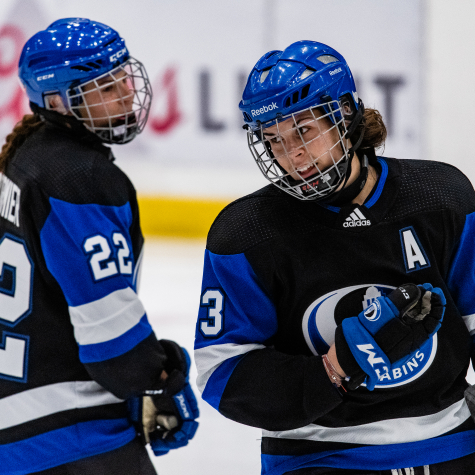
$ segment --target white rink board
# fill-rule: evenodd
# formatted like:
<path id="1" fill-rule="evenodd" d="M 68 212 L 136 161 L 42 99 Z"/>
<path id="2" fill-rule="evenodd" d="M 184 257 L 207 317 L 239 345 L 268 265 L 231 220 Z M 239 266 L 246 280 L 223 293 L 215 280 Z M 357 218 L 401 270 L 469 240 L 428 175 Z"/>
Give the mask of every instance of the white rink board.
<path id="1" fill-rule="evenodd" d="M 126 0 L 83 0 L 79 3 L 59 0 L 28 0 L 26 9 L 24 0 L 2 0 L 0 16 L 0 136 L 7 134 L 13 123 L 13 115 L 5 115 L 5 107 L 9 106 L 17 86 L 15 71 L 2 73 L 25 39 L 57 18 L 79 16 L 92 18 L 109 24 L 123 35 L 132 54 L 146 65 L 155 91 L 154 103 L 149 124 L 143 135 L 131 144 L 115 148 L 119 165 L 127 171 L 140 192 L 184 196 L 235 197 L 252 191 L 266 183 L 256 168 L 246 144 L 245 133 L 240 127 L 242 119 L 237 107 L 246 77 L 257 60 L 268 50 L 284 48 L 294 41 L 308 39 L 326 42 L 340 51 L 348 61 L 357 81 L 361 96 L 367 106 L 379 108 L 391 128 L 384 154 L 404 158 L 419 158 L 422 154 L 421 108 L 422 36 L 422 0 L 338 0 L 293 0 L 244 0 L 237 2 L 218 0 L 141 0 L 132 5 Z M 16 28 L 16 37 L 1 30 L 2 25 Z"/>

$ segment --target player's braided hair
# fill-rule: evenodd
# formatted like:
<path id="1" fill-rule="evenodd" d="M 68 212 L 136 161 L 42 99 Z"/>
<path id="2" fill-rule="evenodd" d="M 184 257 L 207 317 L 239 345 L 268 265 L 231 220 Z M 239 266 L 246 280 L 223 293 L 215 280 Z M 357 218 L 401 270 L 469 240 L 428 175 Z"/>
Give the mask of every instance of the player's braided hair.
<path id="1" fill-rule="evenodd" d="M 6 141 L 1 150 L 0 155 L 0 172 L 4 171 L 8 162 L 13 156 L 17 150 L 31 134 L 45 124 L 37 114 L 26 114 L 15 126 L 10 134 L 6 137 Z"/>

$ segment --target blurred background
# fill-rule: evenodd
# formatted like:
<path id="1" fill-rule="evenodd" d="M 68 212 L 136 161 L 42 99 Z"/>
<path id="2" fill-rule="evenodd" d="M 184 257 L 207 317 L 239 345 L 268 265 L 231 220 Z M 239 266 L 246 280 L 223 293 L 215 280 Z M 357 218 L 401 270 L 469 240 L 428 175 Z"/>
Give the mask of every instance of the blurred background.
<path id="1" fill-rule="evenodd" d="M 475 176 L 474 153 L 468 139 L 473 135 L 475 56 L 475 2 L 468 0 L 272 0 L 135 0 L 83 0 L 76 2 L 61 0 L 0 0 L 0 141 L 29 108 L 17 79 L 17 63 L 23 45 L 29 37 L 61 17 L 86 17 L 108 24 L 125 37 L 130 53 L 145 64 L 154 89 L 154 102 L 146 131 L 131 144 L 113 147 L 116 162 L 130 177 L 137 188 L 146 243 L 141 293 L 150 319 L 158 336 L 175 339 L 192 351 L 195 320 L 199 303 L 202 262 L 207 230 L 219 211 L 229 202 L 266 184 L 248 151 L 240 113 L 237 106 L 249 72 L 260 57 L 269 50 L 282 49 L 295 41 L 309 39 L 327 43 L 344 55 L 354 74 L 359 94 L 367 106 L 377 108 L 382 114 L 389 130 L 388 141 L 380 154 L 400 158 L 439 160 L 458 166 L 474 182 Z M 260 431 L 226 420 L 201 401 L 201 427 L 189 447 L 154 460 L 160 475 L 231 475 L 259 473 Z"/>

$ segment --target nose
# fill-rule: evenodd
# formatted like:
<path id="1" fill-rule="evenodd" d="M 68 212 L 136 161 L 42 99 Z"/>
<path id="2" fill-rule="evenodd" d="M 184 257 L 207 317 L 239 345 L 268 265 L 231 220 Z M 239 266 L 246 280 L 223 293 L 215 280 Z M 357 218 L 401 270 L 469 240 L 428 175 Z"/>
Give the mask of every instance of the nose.
<path id="1" fill-rule="evenodd" d="M 299 135 L 296 136 L 288 137 L 286 141 L 285 145 L 287 149 L 287 155 L 297 169 L 305 157 L 306 153 L 306 150 L 303 142 Z"/>
<path id="2" fill-rule="evenodd" d="M 135 92 L 133 88 L 127 80 L 123 80 L 118 83 L 118 91 L 120 96 L 128 106 L 129 105 L 133 102 L 134 95 L 134 91 Z"/>

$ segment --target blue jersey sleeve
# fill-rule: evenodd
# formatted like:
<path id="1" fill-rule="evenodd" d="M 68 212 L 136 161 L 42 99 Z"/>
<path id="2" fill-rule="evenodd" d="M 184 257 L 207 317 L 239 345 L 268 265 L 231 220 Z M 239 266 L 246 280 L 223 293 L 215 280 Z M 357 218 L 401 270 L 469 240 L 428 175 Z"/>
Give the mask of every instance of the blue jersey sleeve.
<path id="1" fill-rule="evenodd" d="M 456 305 L 459 310 L 466 325 L 472 337 L 472 354 L 475 354 L 475 253 L 475 212 L 467 215 L 464 227 L 458 245 L 451 263 L 447 284 Z"/>
<path id="2" fill-rule="evenodd" d="M 230 255 L 218 255 L 206 250 L 205 255 L 202 291 L 195 340 L 195 357 L 199 372 L 198 385 L 203 394 L 203 398 L 217 409 L 227 382 L 235 366 L 249 352 L 265 348 L 265 344 L 273 335 L 277 328 L 276 312 L 273 304 L 259 283 L 257 278 L 244 254 Z"/>
<path id="3" fill-rule="evenodd" d="M 308 357 L 301 355 L 286 355 L 272 348 L 272 338 L 277 331 L 278 319 L 274 304 L 253 269 L 245 254 L 223 255 L 215 254 L 207 250 L 205 254 L 202 290 L 195 340 L 195 360 L 198 371 L 197 383 L 204 400 L 229 418 L 248 425 L 271 429 L 282 429 L 304 425 L 314 420 L 322 413 L 329 411 L 341 402 L 341 397 L 331 384 L 323 368 L 320 357 Z M 314 404 L 318 398 L 322 404 Z"/>
<path id="4" fill-rule="evenodd" d="M 104 369 L 105 384 L 115 386 L 116 382 L 109 381 L 114 373 L 117 380 L 121 379 L 122 386 L 127 386 L 124 376 L 130 365 L 135 365 L 136 353 L 143 353 L 137 349 L 146 342 L 153 345 L 156 340 L 142 304 L 136 292 L 139 256 L 134 256 L 130 230 L 133 218 L 129 202 L 121 206 L 109 206 L 93 204 L 73 204 L 50 197 L 50 212 L 40 234 L 42 249 L 47 267 L 62 289 L 69 308 L 70 319 L 74 329 L 74 334 L 79 347 L 79 357 L 82 363 L 93 368 L 95 379 L 102 379 L 100 368 Z M 120 362 L 121 370 L 111 371 L 114 362 Z M 156 368 L 155 377 L 162 368 Z M 157 364 L 161 361 L 158 357 Z"/>

